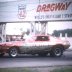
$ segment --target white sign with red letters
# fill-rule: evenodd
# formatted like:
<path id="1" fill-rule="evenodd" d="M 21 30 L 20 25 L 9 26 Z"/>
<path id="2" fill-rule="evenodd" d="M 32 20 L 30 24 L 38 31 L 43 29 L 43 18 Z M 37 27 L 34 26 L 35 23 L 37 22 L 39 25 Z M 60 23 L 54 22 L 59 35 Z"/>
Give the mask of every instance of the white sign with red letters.
<path id="1" fill-rule="evenodd" d="M 61 21 L 68 20 L 72 20 L 72 0 L 23 0 L 19 1 L 15 1 L 9 2 L 4 2 L 2 3 L 1 1 L 0 6 L 0 22 L 15 22 L 30 21 Z"/>

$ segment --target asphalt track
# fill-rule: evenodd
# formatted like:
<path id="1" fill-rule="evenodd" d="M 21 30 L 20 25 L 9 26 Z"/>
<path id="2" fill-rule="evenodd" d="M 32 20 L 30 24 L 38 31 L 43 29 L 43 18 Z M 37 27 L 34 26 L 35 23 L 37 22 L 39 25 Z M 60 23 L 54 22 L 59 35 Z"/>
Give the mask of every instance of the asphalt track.
<path id="1" fill-rule="evenodd" d="M 19 55 L 19 56 L 15 58 L 11 58 L 7 55 L 5 55 L 5 56 L 0 58 L 0 68 L 4 68 L 13 67 L 49 67 L 53 66 L 51 67 L 56 66 L 72 66 L 72 51 L 65 51 L 62 57 L 57 57 L 59 58 L 47 56 L 46 57 L 42 57 L 29 55 Z"/>

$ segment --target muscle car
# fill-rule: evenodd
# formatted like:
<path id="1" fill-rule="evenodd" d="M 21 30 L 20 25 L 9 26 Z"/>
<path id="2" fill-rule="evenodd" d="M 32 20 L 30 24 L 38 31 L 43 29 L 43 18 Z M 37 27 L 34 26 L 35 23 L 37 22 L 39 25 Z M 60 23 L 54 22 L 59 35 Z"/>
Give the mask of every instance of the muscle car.
<path id="1" fill-rule="evenodd" d="M 38 54 L 40 56 L 46 56 L 49 52 L 50 54 L 50 56 L 58 57 L 62 56 L 63 52 L 70 47 L 70 45 L 69 41 L 65 40 L 60 40 L 62 39 L 49 35 L 35 35 L 28 37 L 28 38 L 23 41 L 24 40 L 19 41 L 15 41 L 7 42 L 0 43 L 0 56 L 2 56 L 6 53 L 8 53 L 10 57 L 15 57 L 19 54 L 32 54 L 33 55 Z"/>

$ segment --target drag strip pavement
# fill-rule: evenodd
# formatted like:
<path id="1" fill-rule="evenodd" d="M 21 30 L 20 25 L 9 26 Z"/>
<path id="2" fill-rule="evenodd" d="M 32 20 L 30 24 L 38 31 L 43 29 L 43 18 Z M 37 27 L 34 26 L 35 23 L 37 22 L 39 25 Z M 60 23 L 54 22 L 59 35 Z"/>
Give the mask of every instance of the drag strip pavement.
<path id="1" fill-rule="evenodd" d="M 9 56 L 5 56 L 1 58 L 0 59 L 0 68 L 14 67 L 45 67 L 50 66 L 48 67 L 53 66 L 59 66 L 72 65 L 72 51 L 65 51 L 63 56 L 58 58 L 48 56 L 46 57 L 32 56 L 26 56 L 22 55 L 15 58 L 10 58 Z"/>

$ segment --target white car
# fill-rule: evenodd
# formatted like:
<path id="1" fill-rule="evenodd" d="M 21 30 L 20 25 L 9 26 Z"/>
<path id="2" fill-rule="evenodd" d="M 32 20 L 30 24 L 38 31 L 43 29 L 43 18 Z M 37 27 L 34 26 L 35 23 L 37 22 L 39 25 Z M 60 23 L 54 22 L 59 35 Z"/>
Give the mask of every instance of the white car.
<path id="1" fill-rule="evenodd" d="M 50 35 L 34 35 L 36 36 L 32 36 L 28 38 L 24 41 L 16 41 L 10 42 L 0 43 L 0 56 L 2 56 L 6 53 L 7 53 L 10 55 L 8 56 L 15 57 L 19 54 L 33 54 L 31 55 L 37 54 L 41 56 L 46 56 L 49 52 L 51 56 L 59 57 L 62 56 L 63 52 L 70 47 L 70 43 L 69 42 L 64 40 L 64 41 L 59 38 L 54 37 Z"/>

